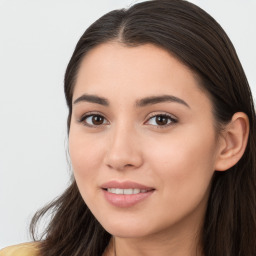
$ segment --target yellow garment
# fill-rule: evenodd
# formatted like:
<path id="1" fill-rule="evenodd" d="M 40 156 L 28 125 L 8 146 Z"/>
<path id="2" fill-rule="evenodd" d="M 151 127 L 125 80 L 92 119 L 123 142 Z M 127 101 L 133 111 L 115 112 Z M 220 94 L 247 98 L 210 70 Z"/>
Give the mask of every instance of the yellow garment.
<path id="1" fill-rule="evenodd" d="M 32 242 L 30 243 L 25 243 L 17 245 L 11 246 L 9 246 L 1 250 L 0 251 L 0 256 L 39 256 L 39 251 L 37 247 L 38 243 L 36 242 Z"/>

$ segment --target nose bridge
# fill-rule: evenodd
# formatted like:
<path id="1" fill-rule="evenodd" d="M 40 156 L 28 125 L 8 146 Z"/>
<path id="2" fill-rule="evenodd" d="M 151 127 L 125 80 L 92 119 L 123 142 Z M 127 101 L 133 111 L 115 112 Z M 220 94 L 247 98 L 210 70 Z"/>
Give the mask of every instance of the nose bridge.
<path id="1" fill-rule="evenodd" d="M 121 170 L 127 167 L 131 167 L 135 168 L 139 167 L 142 163 L 142 157 L 139 140 L 139 136 L 135 126 L 129 122 L 124 121 L 120 121 L 115 124 L 111 129 L 110 134 L 109 143 L 106 155 L 106 164 L 110 167 L 119 170 Z"/>

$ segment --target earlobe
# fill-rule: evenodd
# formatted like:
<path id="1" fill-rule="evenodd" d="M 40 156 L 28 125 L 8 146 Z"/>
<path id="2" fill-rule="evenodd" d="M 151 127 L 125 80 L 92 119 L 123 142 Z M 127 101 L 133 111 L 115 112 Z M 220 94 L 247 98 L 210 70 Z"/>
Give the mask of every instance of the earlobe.
<path id="1" fill-rule="evenodd" d="M 217 155 L 215 166 L 215 171 L 223 171 L 227 170 L 236 164 L 240 160 L 243 155 L 246 148 L 248 139 L 249 131 L 249 122 L 248 118 L 246 114 L 242 112 L 236 112 L 233 116 L 231 121 L 226 126 L 220 138 L 219 143 L 219 149 Z"/>

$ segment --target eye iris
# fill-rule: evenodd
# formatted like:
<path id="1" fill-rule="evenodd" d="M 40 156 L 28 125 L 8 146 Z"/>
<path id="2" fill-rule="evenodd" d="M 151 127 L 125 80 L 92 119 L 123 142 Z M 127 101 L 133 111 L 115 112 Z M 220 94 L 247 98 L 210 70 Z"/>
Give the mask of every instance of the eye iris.
<path id="1" fill-rule="evenodd" d="M 103 117 L 98 115 L 95 115 L 92 117 L 92 121 L 94 125 L 99 125 L 103 124 L 104 120 L 104 118 Z"/>
<path id="2" fill-rule="evenodd" d="M 159 125 L 164 125 L 168 124 L 168 117 L 164 116 L 157 116 L 156 119 L 156 123 Z"/>

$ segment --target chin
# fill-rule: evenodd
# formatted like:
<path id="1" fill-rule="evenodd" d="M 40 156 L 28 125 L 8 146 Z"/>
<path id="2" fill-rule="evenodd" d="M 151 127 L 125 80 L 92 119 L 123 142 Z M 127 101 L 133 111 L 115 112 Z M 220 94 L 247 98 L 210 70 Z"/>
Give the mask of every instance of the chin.
<path id="1" fill-rule="evenodd" d="M 101 222 L 101 224 L 106 231 L 111 234 L 118 237 L 124 237 L 129 238 L 142 237 L 147 235 L 151 232 L 148 230 L 149 226 L 148 224 L 146 227 L 142 223 L 140 224 L 136 221 L 132 221 L 132 222 L 125 220 L 116 220 L 118 221 L 113 221 Z"/>
<path id="2" fill-rule="evenodd" d="M 142 228 L 138 228 L 134 229 L 130 227 L 112 227 L 108 229 L 105 230 L 109 233 L 114 236 L 124 238 L 137 238 L 144 237 L 150 235 L 150 231 L 148 234 L 145 230 L 142 230 Z"/>

